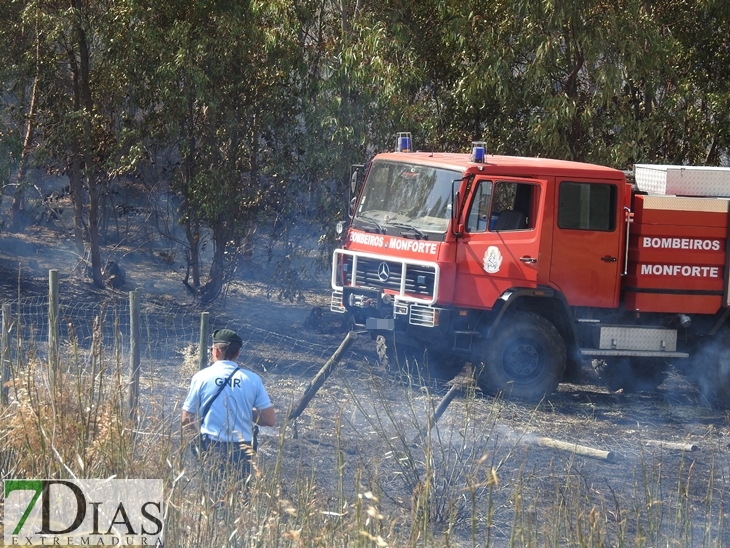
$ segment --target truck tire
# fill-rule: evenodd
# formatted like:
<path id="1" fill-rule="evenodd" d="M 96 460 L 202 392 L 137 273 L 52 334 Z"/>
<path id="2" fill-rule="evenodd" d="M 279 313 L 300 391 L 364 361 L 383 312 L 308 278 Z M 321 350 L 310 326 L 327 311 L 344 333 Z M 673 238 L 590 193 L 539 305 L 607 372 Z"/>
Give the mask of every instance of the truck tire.
<path id="1" fill-rule="evenodd" d="M 479 376 L 479 386 L 486 392 L 492 394 L 503 393 L 507 396 L 530 401 L 538 401 L 554 391 L 563 377 L 566 365 L 566 351 L 563 339 L 557 329 L 547 320 L 538 314 L 527 312 L 516 312 L 503 320 L 492 337 L 481 342 L 477 363 L 483 363 Z"/>

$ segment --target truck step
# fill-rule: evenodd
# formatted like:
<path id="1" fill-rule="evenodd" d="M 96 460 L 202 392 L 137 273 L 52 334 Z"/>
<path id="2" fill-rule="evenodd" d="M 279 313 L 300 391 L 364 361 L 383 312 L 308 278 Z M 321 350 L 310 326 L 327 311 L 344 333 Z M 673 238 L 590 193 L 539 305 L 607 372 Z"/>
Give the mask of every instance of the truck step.
<path id="1" fill-rule="evenodd" d="M 453 350 L 468 352 L 470 352 L 472 348 L 472 344 L 475 336 L 480 335 L 480 332 L 474 331 L 462 330 L 464 331 L 454 331 L 453 333 L 454 335 Z"/>
<path id="2" fill-rule="evenodd" d="M 613 357 L 617 356 L 636 357 L 658 358 L 673 359 L 680 359 L 689 357 L 688 353 L 672 351 L 649 351 L 627 350 L 616 350 L 589 348 L 581 348 L 580 351 L 581 356 L 588 357 L 594 357 L 598 358 L 603 357 Z"/>

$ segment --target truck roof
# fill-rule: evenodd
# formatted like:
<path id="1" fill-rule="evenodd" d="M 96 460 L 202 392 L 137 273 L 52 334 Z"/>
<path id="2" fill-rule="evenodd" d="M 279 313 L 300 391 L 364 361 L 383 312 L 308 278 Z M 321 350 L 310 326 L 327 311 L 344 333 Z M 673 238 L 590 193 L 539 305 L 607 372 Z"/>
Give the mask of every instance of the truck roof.
<path id="1" fill-rule="evenodd" d="M 594 164 L 545 158 L 536 158 L 512 156 L 487 155 L 484 163 L 475 163 L 471 161 L 471 155 L 462 153 L 416 152 L 407 153 L 401 152 L 379 153 L 375 159 L 424 165 L 455 170 L 462 172 L 480 169 L 485 173 L 508 176 L 538 177 L 549 175 L 558 175 L 565 176 L 569 173 L 576 177 L 583 176 L 597 178 L 618 179 L 625 180 L 625 174 L 619 170 Z"/>

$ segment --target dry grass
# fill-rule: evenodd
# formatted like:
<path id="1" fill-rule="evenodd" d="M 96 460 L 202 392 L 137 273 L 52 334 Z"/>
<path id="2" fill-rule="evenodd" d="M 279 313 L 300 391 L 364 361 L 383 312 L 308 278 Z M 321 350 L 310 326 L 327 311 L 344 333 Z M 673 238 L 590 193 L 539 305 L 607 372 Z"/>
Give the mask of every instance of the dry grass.
<path id="1" fill-rule="evenodd" d="M 592 481 L 576 458 L 544 460 L 536 467 L 519 436 L 506 433 L 500 423 L 515 408 L 499 399 L 487 400 L 469 388 L 440 423 L 429 421 L 439 397 L 426 384 L 359 371 L 351 372 L 318 401 L 314 401 L 297 428 L 302 437 L 293 438 L 294 425 L 286 424 L 266 440 L 247 488 L 234 482 L 223 486 L 224 509 L 212 507 L 215 501 L 200 473 L 200 464 L 191 457 L 181 433 L 175 405 L 162 380 L 143 391 L 143 413 L 138 425 L 131 422 L 126 402 L 127 381 L 118 356 L 107 355 L 96 345 L 85 355 L 69 343 L 63 353 L 63 371 L 54 375 L 30 352 L 12 366 L 11 403 L 3 412 L 0 436 L 3 477 L 52 478 L 163 478 L 165 486 L 165 537 L 167 546 L 348 547 L 401 546 L 530 546 L 551 547 L 666 546 L 715 548 L 727 545 L 728 533 L 725 521 L 726 479 L 711 472 L 700 479 L 690 459 L 679 461 L 679 470 L 669 471 L 665 463 L 645 454 L 633 474 L 630 492 L 620 493 Z M 182 351 L 184 364 L 175 373 L 177 390 L 197 367 L 193 347 Z M 317 451 L 308 449 L 308 433 L 320 430 Z M 274 394 L 281 385 L 300 390 L 298 383 L 274 383 Z"/>

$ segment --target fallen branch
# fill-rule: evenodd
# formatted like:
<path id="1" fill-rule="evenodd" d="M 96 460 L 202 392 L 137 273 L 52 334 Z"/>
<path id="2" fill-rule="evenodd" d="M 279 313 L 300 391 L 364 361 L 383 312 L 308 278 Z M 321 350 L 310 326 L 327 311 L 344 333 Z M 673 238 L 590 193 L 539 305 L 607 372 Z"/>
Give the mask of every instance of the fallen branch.
<path id="1" fill-rule="evenodd" d="M 658 440 L 646 440 L 643 442 L 647 445 L 655 446 L 666 449 L 672 449 L 682 451 L 687 451 L 689 452 L 697 450 L 697 446 L 695 444 L 679 442 L 673 442 Z"/>
<path id="2" fill-rule="evenodd" d="M 325 364 L 306 388 L 296 407 L 289 413 L 288 420 L 292 421 L 298 417 L 306 408 L 308 404 L 327 379 L 341 359 L 343 355 L 357 337 L 356 332 L 350 331 L 330 359 Z"/>
<path id="3" fill-rule="evenodd" d="M 578 455 L 604 460 L 609 462 L 614 460 L 614 453 L 610 451 L 606 451 L 573 443 L 561 441 L 545 437 L 530 437 L 525 438 L 528 442 L 532 441 L 536 444 L 541 446 L 553 448 L 571 452 Z"/>

